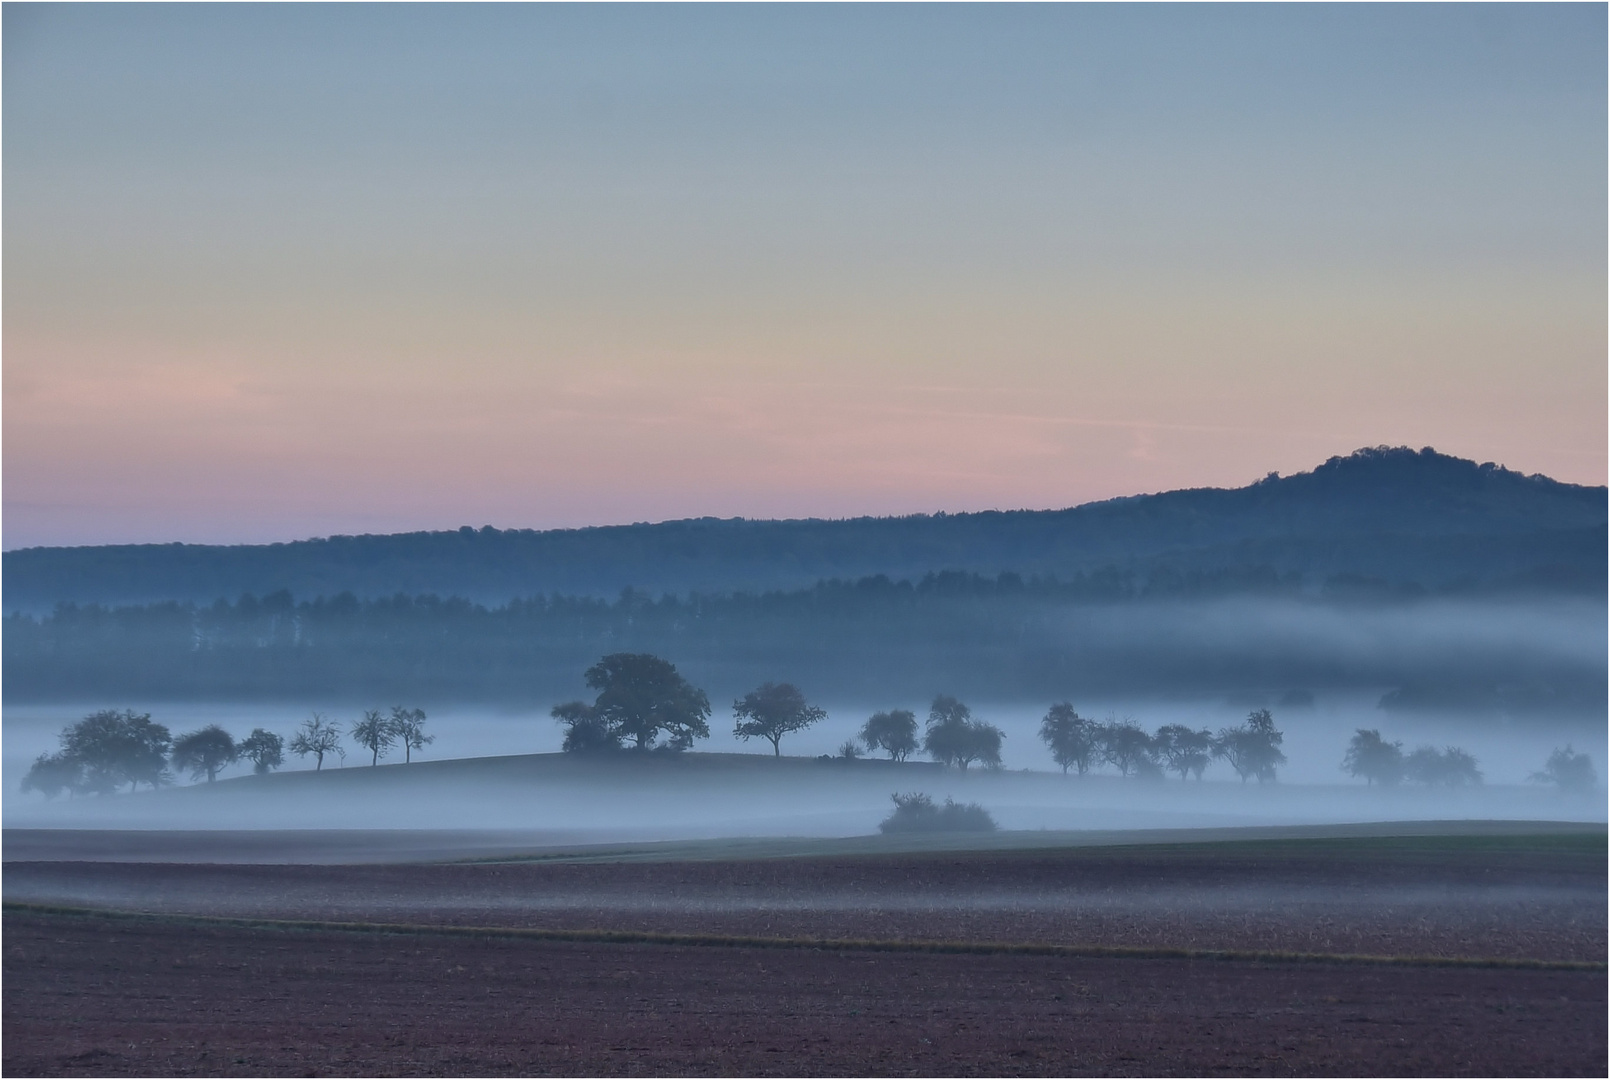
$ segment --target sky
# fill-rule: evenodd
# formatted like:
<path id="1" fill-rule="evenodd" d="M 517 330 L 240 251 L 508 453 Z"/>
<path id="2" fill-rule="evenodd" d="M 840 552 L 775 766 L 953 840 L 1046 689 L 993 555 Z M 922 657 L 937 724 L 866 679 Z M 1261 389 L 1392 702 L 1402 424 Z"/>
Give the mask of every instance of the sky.
<path id="1" fill-rule="evenodd" d="M 1237 486 L 1365 446 L 1410 444 L 1592 485 L 1606 483 L 1606 8 L 1602 5 L 1000 6 L 10 5 L 3 7 L 3 545 L 250 541 L 480 525 L 545 528 L 704 516 L 795 517 L 1054 507 L 1181 486 Z"/>

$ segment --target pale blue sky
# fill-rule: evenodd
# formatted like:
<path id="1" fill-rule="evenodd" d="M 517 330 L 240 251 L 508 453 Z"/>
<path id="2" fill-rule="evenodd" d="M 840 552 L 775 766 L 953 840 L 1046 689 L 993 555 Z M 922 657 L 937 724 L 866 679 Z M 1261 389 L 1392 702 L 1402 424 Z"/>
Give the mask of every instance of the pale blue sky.
<path id="1" fill-rule="evenodd" d="M 797 516 L 1063 504 L 1169 486 L 1241 483 L 1370 443 L 1405 441 L 1597 484 L 1605 480 L 1606 9 L 1601 5 L 1010 6 L 8 5 L 4 9 L 5 545 L 145 539 L 254 539 L 479 523 L 541 526 L 700 515 Z M 116 432 L 133 415 L 155 430 L 133 440 Z"/>

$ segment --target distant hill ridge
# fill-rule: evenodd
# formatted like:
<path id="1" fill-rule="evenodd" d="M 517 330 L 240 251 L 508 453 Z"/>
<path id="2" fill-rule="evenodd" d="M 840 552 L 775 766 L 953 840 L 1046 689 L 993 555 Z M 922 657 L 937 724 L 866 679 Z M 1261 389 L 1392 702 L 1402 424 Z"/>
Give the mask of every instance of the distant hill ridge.
<path id="1" fill-rule="evenodd" d="M 1134 573 L 1225 571 L 1261 566 L 1314 581 L 1342 578 L 1427 588 L 1503 586 L 1603 593 L 1606 574 L 1607 492 L 1423 450 L 1377 447 L 1330 459 L 1310 472 L 1266 479 L 1238 489 L 1202 488 L 1120 498 L 1060 510 L 987 512 L 837 520 L 692 519 L 650 524 L 539 531 L 482 529 L 326 538 L 264 545 L 159 544 L 19 549 L 2 557 L 6 611 L 45 611 L 58 602 L 105 603 L 195 601 L 287 590 L 299 597 L 353 593 L 361 597 L 432 593 L 489 602 L 546 593 L 611 596 L 628 586 L 651 592 L 733 592 L 799 588 L 827 578 L 914 577 L 940 570 L 1070 576 L 1111 567 Z"/>

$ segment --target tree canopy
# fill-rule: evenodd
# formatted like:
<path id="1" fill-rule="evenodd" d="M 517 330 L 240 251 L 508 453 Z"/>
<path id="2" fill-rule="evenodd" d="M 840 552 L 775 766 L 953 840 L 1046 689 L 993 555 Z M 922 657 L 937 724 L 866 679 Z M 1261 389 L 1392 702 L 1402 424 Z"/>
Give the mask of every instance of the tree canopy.
<path id="1" fill-rule="evenodd" d="M 1001 748 L 1005 735 L 998 727 L 973 718 L 970 708 L 952 696 L 940 695 L 932 702 L 922 747 L 933 759 L 947 766 L 954 766 L 965 772 L 970 764 L 977 763 L 989 768 L 999 768 L 1001 764 Z"/>
<path id="2" fill-rule="evenodd" d="M 248 737 L 239 744 L 240 755 L 252 762 L 255 774 L 264 775 L 283 764 L 284 740 L 280 735 L 261 728 L 255 728 Z"/>
<path id="3" fill-rule="evenodd" d="M 240 750 L 229 733 L 218 725 L 214 724 L 179 737 L 173 744 L 171 760 L 176 769 L 189 771 L 193 780 L 205 776 L 208 783 L 213 782 L 221 769 L 235 762 L 240 757 Z"/>
<path id="4" fill-rule="evenodd" d="M 753 737 L 769 739 L 774 748 L 774 756 L 780 756 L 780 740 L 787 734 L 807 728 L 825 718 L 827 714 L 822 708 L 809 705 L 800 691 L 793 684 L 768 682 L 733 703 L 735 721 L 734 736 L 745 741 Z"/>
<path id="5" fill-rule="evenodd" d="M 1210 731 L 1203 729 L 1199 730 L 1180 724 L 1171 724 L 1159 728 L 1154 739 L 1154 745 L 1159 756 L 1169 770 L 1178 773 L 1182 781 L 1192 772 L 1200 782 L 1203 772 L 1212 759 L 1213 736 Z"/>
<path id="6" fill-rule="evenodd" d="M 1066 774 L 1071 766 L 1082 776 L 1087 772 L 1094 761 L 1098 751 L 1094 722 L 1080 716 L 1069 702 L 1052 704 L 1043 720 L 1040 729 L 1040 737 L 1046 744 L 1053 758 Z"/>
<path id="7" fill-rule="evenodd" d="M 891 760 L 902 761 L 910 754 L 918 750 L 916 715 L 908 709 L 875 712 L 860 729 L 859 736 L 869 751 L 880 750 L 886 752 Z"/>
<path id="8" fill-rule="evenodd" d="M 1598 779 L 1587 754 L 1574 752 L 1571 745 L 1567 744 L 1564 748 L 1556 748 L 1551 754 L 1542 770 L 1531 775 L 1529 779 L 1534 782 L 1555 784 L 1562 792 L 1582 794 L 1596 792 L 1598 788 Z"/>
<path id="9" fill-rule="evenodd" d="M 1401 742 L 1387 742 L 1378 729 L 1357 729 L 1343 760 L 1342 767 L 1350 776 L 1364 778 L 1367 784 L 1394 786 L 1403 779 L 1404 761 Z"/>
<path id="10" fill-rule="evenodd" d="M 340 744 L 340 725 L 327 719 L 316 712 L 303 723 L 289 744 L 289 749 L 300 756 L 314 755 L 316 760 L 316 771 L 320 771 L 325 755 L 334 752 L 344 759 L 345 753 Z"/>
<path id="11" fill-rule="evenodd" d="M 1214 742 L 1214 756 L 1224 758 L 1244 783 L 1253 777 L 1261 783 L 1276 781 L 1276 766 L 1286 763 L 1287 758 L 1279 748 L 1283 741 L 1283 733 L 1276 728 L 1270 709 L 1260 709 L 1250 713 L 1246 722 L 1233 728 L 1221 729 Z"/>
<path id="12" fill-rule="evenodd" d="M 554 707 L 553 718 L 569 726 L 564 748 L 569 751 L 616 748 L 627 742 L 640 750 L 654 748 L 663 735 L 663 748 L 675 751 L 688 750 L 695 738 L 708 738 L 710 706 L 706 694 L 686 681 L 669 662 L 651 654 L 617 653 L 605 656 L 585 672 L 586 685 L 599 692 L 592 706 L 578 701 Z"/>

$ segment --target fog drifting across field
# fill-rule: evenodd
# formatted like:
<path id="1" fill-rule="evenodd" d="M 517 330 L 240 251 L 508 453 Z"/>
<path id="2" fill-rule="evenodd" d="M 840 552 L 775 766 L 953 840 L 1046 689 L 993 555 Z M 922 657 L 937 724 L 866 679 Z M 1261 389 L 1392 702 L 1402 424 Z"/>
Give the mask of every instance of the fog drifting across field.
<path id="1" fill-rule="evenodd" d="M 1348 742 L 1357 728 L 1375 728 L 1410 749 L 1422 744 L 1462 746 L 1476 756 L 1488 784 L 1520 784 L 1543 764 L 1551 750 L 1568 742 L 1590 755 L 1603 781 L 1607 739 L 1602 718 L 1541 717 L 1527 722 L 1452 713 L 1390 713 L 1378 707 L 1379 690 L 1316 695 L 1313 706 L 1281 707 L 1276 695 L 1202 699 L 1097 698 L 1072 702 L 1082 715 L 1099 720 L 1130 717 L 1149 731 L 1174 722 L 1215 731 L 1242 722 L 1252 708 L 1270 707 L 1285 736 L 1281 782 L 1319 785 L 1349 782 L 1339 767 Z M 427 704 L 427 730 L 436 742 L 415 754 L 416 761 L 558 752 L 563 730 L 544 710 Z M 323 703 L 303 709 L 282 705 L 134 702 L 129 705 L 167 725 L 175 735 L 215 722 L 240 739 L 259 726 L 288 737 L 315 708 L 346 726 L 361 717 L 365 705 Z M 4 709 L 3 772 L 5 808 L 14 808 L 24 774 L 36 755 L 55 751 L 62 728 L 109 703 L 12 705 Z M 1057 770 L 1037 731 L 1048 704 L 972 702 L 973 714 L 1004 730 L 1003 765 L 1006 769 Z M 788 757 L 834 754 L 874 711 L 907 707 L 924 719 L 929 701 L 896 699 L 862 702 L 822 701 L 829 717 L 816 727 L 785 737 L 781 748 Z M 712 693 L 711 738 L 697 743 L 699 752 L 771 754 L 769 743 L 736 741 L 731 734 L 730 698 Z M 328 758 L 325 768 L 368 767 L 368 752 L 348 745 L 346 759 Z M 1234 780 L 1228 765 L 1216 761 L 1206 772 L 1207 779 Z M 314 768 L 311 760 L 288 755 L 284 771 Z M 249 762 L 230 767 L 223 776 L 248 774 Z M 384 763 L 401 761 L 400 751 L 392 751 Z"/>
<path id="2" fill-rule="evenodd" d="M 1126 779 L 1107 773 L 1079 778 L 1046 771 L 1032 710 L 979 710 L 1008 729 L 1008 770 L 960 774 L 926 763 L 820 761 L 804 756 L 772 760 L 769 754 L 624 755 L 602 759 L 553 754 L 441 760 L 373 769 L 349 755 L 346 766 L 315 775 L 305 769 L 128 795 L 46 800 L 7 790 L 6 826 L 167 829 L 481 829 L 530 831 L 555 844 L 731 837 L 865 835 L 889 813 L 891 792 L 911 791 L 985 805 L 1004 829 L 1055 830 L 1187 828 L 1433 819 L 1606 820 L 1603 796 L 1570 799 L 1549 788 L 1514 782 L 1543 761 L 1552 739 L 1503 731 L 1464 741 L 1496 775 L 1484 788 L 1457 790 L 1371 789 L 1334 771 L 1355 713 L 1329 718 L 1323 703 L 1308 717 L 1288 722 L 1287 750 L 1294 763 L 1281 784 L 1242 784 L 1216 765 L 1204 783 Z M 470 739 L 530 733 L 534 718 L 481 716 L 457 729 L 451 714 L 441 717 L 438 754 L 467 750 Z M 1171 719 L 1234 720 L 1230 707 L 1205 705 L 1143 714 L 1149 726 Z M 802 754 L 845 737 L 855 719 L 842 718 L 786 747 Z M 457 748 L 447 731 L 462 732 Z"/>
<path id="3" fill-rule="evenodd" d="M 970 669 L 948 667 L 943 654 L 921 654 L 919 691 L 865 692 L 883 659 L 872 652 L 834 668 L 819 648 L 811 662 L 780 663 L 765 649 L 706 664 L 666 652 L 710 696 L 712 737 L 696 744 L 700 754 L 749 755 L 716 769 L 655 767 L 642 774 L 562 759 L 531 766 L 442 768 L 444 762 L 557 752 L 563 733 L 547 712 L 551 704 L 585 695 L 579 660 L 571 683 L 518 709 L 425 698 L 291 698 L 294 704 L 220 704 L 120 699 L 5 706 L 0 770 L 6 824 L 184 828 L 516 828 L 625 839 L 773 835 L 831 836 L 871 832 L 887 812 L 892 789 L 983 803 L 1006 829 L 1128 828 L 1447 817 L 1605 819 L 1603 797 L 1574 802 L 1526 782 L 1557 746 L 1586 751 L 1603 783 L 1608 753 L 1604 712 L 1583 689 L 1604 685 L 1604 605 L 1577 601 L 1512 603 L 1448 601 L 1370 606 L 1239 600 L 1196 604 L 1138 604 L 1082 609 L 1081 621 L 1051 632 L 1063 657 L 1125 674 L 1115 685 L 1142 685 L 1147 671 L 1168 669 L 1221 689 L 1184 693 L 1110 691 L 1071 697 L 1080 714 L 1098 720 L 1129 718 L 1149 731 L 1174 722 L 1214 731 L 1243 722 L 1252 708 L 1272 707 L 1287 759 L 1275 787 L 1242 786 L 1222 761 L 1210 765 L 1202 786 L 1124 780 L 1109 774 L 1063 780 L 1037 732 L 1054 695 L 968 693 L 991 663 L 1023 659 L 1019 651 L 970 651 Z M 369 771 L 367 753 L 348 744 L 346 758 L 326 758 L 326 777 L 296 780 L 313 762 L 289 756 L 281 775 L 260 782 L 236 764 L 216 792 L 171 790 L 147 796 L 46 800 L 19 790 L 32 759 L 55 750 L 61 728 L 100 708 L 134 708 L 179 734 L 216 722 L 239 740 L 259 726 L 288 737 L 315 709 L 349 729 L 365 708 L 424 707 L 434 743 L 415 755 L 425 768 Z M 978 717 L 1004 730 L 1003 773 L 984 775 L 823 764 L 875 711 L 905 708 L 924 718 L 933 693 L 958 693 Z M 1460 746 L 1475 756 L 1487 784 L 1475 791 L 1371 790 L 1339 769 L 1349 738 L 1362 727 L 1405 745 Z M 765 679 L 793 679 L 828 718 L 782 742 L 793 766 L 772 770 L 769 744 L 734 740 L 730 704 Z M 1490 695 L 1466 710 L 1411 711 L 1378 707 L 1384 692 L 1417 683 L 1434 687 L 1485 686 Z M 1531 688 L 1552 706 L 1528 710 L 1506 687 Z M 1345 689 L 1301 681 L 1303 675 L 1334 677 Z"/>

